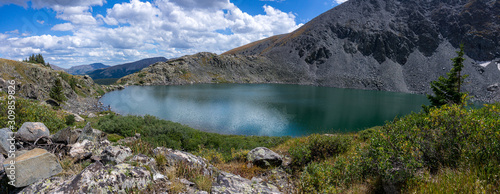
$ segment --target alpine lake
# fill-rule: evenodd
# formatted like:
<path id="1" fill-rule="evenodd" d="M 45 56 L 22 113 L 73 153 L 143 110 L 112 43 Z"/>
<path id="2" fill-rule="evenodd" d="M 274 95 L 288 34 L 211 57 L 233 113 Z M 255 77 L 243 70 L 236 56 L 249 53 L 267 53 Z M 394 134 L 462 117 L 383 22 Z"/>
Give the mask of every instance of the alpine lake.
<path id="1" fill-rule="evenodd" d="M 105 94 L 100 100 L 105 106 L 109 106 L 111 110 L 123 115 L 152 115 L 162 119 L 178 122 L 199 130 L 224 134 L 247 135 L 283 136 L 303 136 L 315 133 L 327 133 L 354 132 L 375 126 L 383 125 L 387 122 L 411 113 L 420 111 L 423 104 L 429 105 L 427 98 L 423 95 L 389 92 L 296 85 L 266 84 L 200 84 L 196 85 L 164 86 L 130 86 L 122 90 L 115 91 Z"/>

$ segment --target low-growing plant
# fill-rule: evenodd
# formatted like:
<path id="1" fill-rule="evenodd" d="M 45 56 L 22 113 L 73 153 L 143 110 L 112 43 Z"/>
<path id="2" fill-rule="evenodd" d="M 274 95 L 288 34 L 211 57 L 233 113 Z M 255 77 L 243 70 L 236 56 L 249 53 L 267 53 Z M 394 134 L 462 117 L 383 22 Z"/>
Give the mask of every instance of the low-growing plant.
<path id="1" fill-rule="evenodd" d="M 116 142 L 124 138 L 123 136 L 116 134 L 108 134 L 107 137 L 110 142 Z"/>
<path id="2" fill-rule="evenodd" d="M 349 136 L 345 135 L 333 135 L 335 136 L 313 134 L 315 135 L 309 136 L 307 142 L 291 148 L 289 151 L 292 158 L 292 165 L 298 167 L 307 165 L 310 162 L 324 159 L 328 157 L 337 155 L 346 152 L 349 148 L 353 139 Z"/>
<path id="3" fill-rule="evenodd" d="M 200 144 L 200 147 L 198 151 L 194 153 L 194 154 L 202 157 L 208 160 L 209 163 L 213 164 L 224 163 L 225 161 L 222 154 L 218 151 L 214 149 L 210 149 L 204 148 Z"/>
<path id="4" fill-rule="evenodd" d="M 207 191 L 209 194 L 211 191 L 213 179 L 209 176 L 201 175 L 197 175 L 193 180 L 193 181 L 198 189 L 203 191 Z"/>
<path id="5" fill-rule="evenodd" d="M 75 122 L 75 116 L 71 114 L 69 116 L 68 114 L 65 118 L 65 124 L 69 126 L 73 125 Z"/>

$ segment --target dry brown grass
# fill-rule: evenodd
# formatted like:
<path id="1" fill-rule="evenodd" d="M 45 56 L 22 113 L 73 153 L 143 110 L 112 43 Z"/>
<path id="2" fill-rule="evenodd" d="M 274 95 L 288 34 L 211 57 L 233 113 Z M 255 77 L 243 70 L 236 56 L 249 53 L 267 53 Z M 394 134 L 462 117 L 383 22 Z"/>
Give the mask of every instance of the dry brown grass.
<path id="1" fill-rule="evenodd" d="M 235 161 L 231 161 L 233 162 L 219 164 L 215 166 L 217 168 L 230 173 L 237 175 L 239 175 L 244 178 L 251 179 L 254 177 L 259 175 L 265 172 L 266 170 L 256 166 L 251 165 L 251 167 L 249 167 L 248 163 Z"/>

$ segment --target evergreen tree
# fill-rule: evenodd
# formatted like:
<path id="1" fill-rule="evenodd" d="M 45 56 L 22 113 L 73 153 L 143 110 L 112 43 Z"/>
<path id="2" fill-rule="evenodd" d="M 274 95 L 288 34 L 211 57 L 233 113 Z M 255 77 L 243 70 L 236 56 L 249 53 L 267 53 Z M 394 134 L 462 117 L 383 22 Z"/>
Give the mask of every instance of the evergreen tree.
<path id="1" fill-rule="evenodd" d="M 431 103 L 431 107 L 438 107 L 442 106 L 446 104 L 463 104 L 463 96 L 467 94 L 461 91 L 461 87 L 464 81 L 469 75 L 462 75 L 461 72 L 464 66 L 463 63 L 465 61 L 464 54 L 464 46 L 462 43 L 460 46 L 460 51 L 457 51 L 458 56 L 452 59 L 453 63 L 453 66 L 449 73 L 447 73 L 447 77 L 440 76 L 436 81 L 431 81 L 431 88 L 434 94 L 435 95 L 427 95 L 427 97 Z M 428 111 L 430 107 L 424 105 L 424 110 Z"/>
<path id="2" fill-rule="evenodd" d="M 63 89 L 62 83 L 60 79 L 58 78 L 56 78 L 54 85 L 51 89 L 50 94 L 49 94 L 51 98 L 52 98 L 58 102 L 60 103 L 66 100 L 67 100 L 64 94 Z"/>

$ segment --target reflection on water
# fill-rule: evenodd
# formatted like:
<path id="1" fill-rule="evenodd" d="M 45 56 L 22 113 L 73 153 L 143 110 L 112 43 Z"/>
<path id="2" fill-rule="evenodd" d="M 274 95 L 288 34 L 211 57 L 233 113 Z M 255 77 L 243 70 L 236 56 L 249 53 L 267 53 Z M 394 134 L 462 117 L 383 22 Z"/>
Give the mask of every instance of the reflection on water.
<path id="1" fill-rule="evenodd" d="M 120 91 L 115 91 L 107 94 L 100 100 L 106 105 L 110 105 L 113 111 L 123 114 L 143 115 L 148 114 L 176 122 L 182 123 L 201 130 L 229 134 L 281 136 L 285 135 L 298 136 L 314 133 L 326 133 L 334 131 L 354 131 L 382 124 L 387 120 L 391 120 L 396 116 L 406 115 L 412 111 L 420 111 L 421 104 L 428 104 L 426 96 L 385 92 L 292 85 L 257 85 L 235 84 L 203 84 L 201 85 L 177 86 L 132 86 Z"/>

